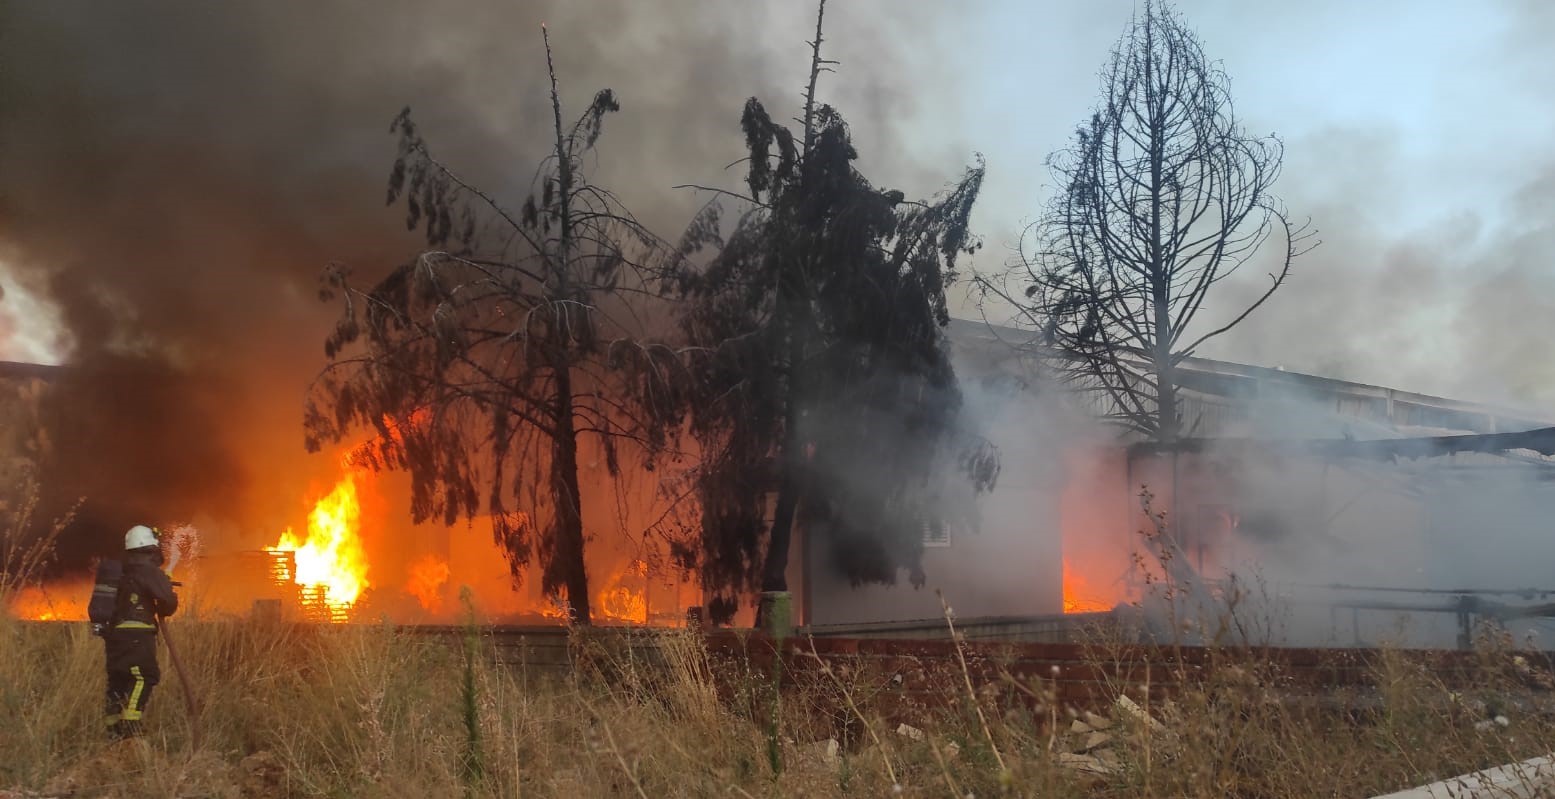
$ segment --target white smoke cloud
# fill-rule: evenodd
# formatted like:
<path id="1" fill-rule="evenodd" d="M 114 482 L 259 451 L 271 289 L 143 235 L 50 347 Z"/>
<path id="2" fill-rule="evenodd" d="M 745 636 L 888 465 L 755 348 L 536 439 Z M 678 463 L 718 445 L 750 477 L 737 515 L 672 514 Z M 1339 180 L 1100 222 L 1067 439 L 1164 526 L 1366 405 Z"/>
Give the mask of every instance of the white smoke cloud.
<path id="1" fill-rule="evenodd" d="M 62 332 L 57 310 L 17 281 L 3 261 L 0 261 L 0 360 L 52 364 L 63 361 Z"/>

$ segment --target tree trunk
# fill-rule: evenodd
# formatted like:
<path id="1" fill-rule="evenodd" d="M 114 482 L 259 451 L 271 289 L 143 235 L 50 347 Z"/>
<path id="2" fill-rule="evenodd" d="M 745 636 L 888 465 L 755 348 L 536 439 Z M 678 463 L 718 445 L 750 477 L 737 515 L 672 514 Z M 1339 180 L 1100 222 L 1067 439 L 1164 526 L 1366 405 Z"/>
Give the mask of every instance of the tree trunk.
<path id="1" fill-rule="evenodd" d="M 802 396 L 799 384 L 804 347 L 797 330 L 790 330 L 788 391 L 784 417 L 783 447 L 779 455 L 780 475 L 778 496 L 762 573 L 761 591 L 787 591 L 786 573 L 790 555 L 793 525 L 803 486 L 800 471 L 803 467 L 802 441 L 798 431 L 798 415 L 797 408 Z"/>
<path id="2" fill-rule="evenodd" d="M 1157 440 L 1164 443 L 1175 443 L 1178 437 L 1178 400 L 1175 382 L 1175 370 L 1172 364 L 1172 356 L 1167 339 L 1163 339 L 1157 346 L 1154 356 L 1157 385 Z M 1169 325 L 1169 321 L 1162 319 L 1167 316 L 1165 309 L 1165 300 L 1161 299 L 1157 305 L 1157 327 Z"/>
<path id="3" fill-rule="evenodd" d="M 568 350 L 574 323 L 589 324 L 589 319 L 573 319 L 572 294 L 568 270 L 572 267 L 573 225 L 570 202 L 573 189 L 573 165 L 568 139 L 564 136 L 556 74 L 546 30 L 542 27 L 550 82 L 559 188 L 558 201 L 559 240 L 556 261 L 553 265 L 554 289 L 550 296 L 554 316 L 551 334 L 555 338 L 552 363 L 556 382 L 556 427 L 553 447 L 552 478 L 556 516 L 553 568 L 559 570 L 575 624 L 590 625 L 592 621 L 584 556 L 584 542 L 577 460 L 577 437 L 573 415 L 573 393 L 571 387 L 571 354 Z"/>
<path id="4" fill-rule="evenodd" d="M 559 574 L 575 623 L 588 626 L 592 621 L 584 552 L 584 539 L 577 457 L 577 437 L 574 427 L 572 412 L 573 395 L 570 383 L 570 370 L 564 366 L 557 369 L 556 434 L 553 447 L 552 474 L 556 518 L 555 545 L 552 568 Z"/>
<path id="5" fill-rule="evenodd" d="M 784 438 L 779 460 L 781 472 L 779 492 L 762 573 L 762 592 L 787 591 L 786 573 L 790 555 L 793 524 L 802 491 L 802 483 L 799 472 L 803 467 L 802 445 L 797 430 L 797 405 L 803 397 L 799 387 L 805 349 L 797 312 L 803 293 L 801 286 L 808 270 L 802 270 L 799 275 L 786 272 L 779 277 L 778 318 L 786 322 L 788 337 L 788 388 L 784 411 Z M 826 62 L 820 57 L 825 6 L 825 0 L 818 4 L 816 32 L 812 43 L 812 60 L 802 119 L 804 128 L 800 157 L 807 160 L 811 153 L 815 138 L 814 113 L 816 84 Z M 802 166 L 800 193 L 808 191 L 806 176 L 810 171 Z M 797 263 L 805 263 L 803 254 Z"/>
<path id="6" fill-rule="evenodd" d="M 1147 9 L 1145 21 L 1146 46 L 1143 66 L 1150 126 L 1148 141 L 1150 161 L 1150 240 L 1148 244 L 1150 262 L 1155 346 L 1153 355 L 1157 384 L 1157 439 L 1165 444 L 1177 441 L 1178 416 L 1174 369 L 1172 364 L 1171 273 L 1162 239 L 1163 179 L 1166 122 L 1164 118 L 1164 99 L 1156 93 L 1153 36 L 1151 11 Z"/>
<path id="7" fill-rule="evenodd" d="M 791 545 L 793 524 L 799 499 L 798 480 L 789 474 L 793 467 L 785 464 L 785 472 L 779 492 L 762 573 L 761 591 L 765 592 L 787 591 L 786 573 Z"/>
<path id="8" fill-rule="evenodd" d="M 790 374 L 785 408 L 782 451 L 778 455 L 780 473 L 778 494 L 762 570 L 761 589 L 763 593 L 788 591 L 786 574 L 790 556 L 793 526 L 802 491 L 802 482 L 799 472 L 803 468 L 802 443 L 797 431 L 798 414 L 796 408 L 801 396 L 796 384 L 798 379 L 798 354 L 804 350 L 796 334 L 790 333 Z"/>

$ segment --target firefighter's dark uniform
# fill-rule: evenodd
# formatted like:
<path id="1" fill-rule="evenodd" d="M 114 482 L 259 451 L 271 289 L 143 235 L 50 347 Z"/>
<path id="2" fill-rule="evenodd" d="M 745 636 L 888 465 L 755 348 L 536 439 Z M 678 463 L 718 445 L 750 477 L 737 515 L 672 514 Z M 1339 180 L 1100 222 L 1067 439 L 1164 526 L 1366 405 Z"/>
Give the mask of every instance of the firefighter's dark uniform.
<path id="1" fill-rule="evenodd" d="M 141 720 L 152 690 L 161 679 L 157 661 L 156 617 L 172 615 L 177 610 L 178 600 L 168 576 L 160 570 L 161 554 L 155 548 L 128 551 L 117 595 L 117 604 L 114 618 L 105 634 L 107 672 L 106 723 L 111 734 L 121 736 L 138 734 Z"/>

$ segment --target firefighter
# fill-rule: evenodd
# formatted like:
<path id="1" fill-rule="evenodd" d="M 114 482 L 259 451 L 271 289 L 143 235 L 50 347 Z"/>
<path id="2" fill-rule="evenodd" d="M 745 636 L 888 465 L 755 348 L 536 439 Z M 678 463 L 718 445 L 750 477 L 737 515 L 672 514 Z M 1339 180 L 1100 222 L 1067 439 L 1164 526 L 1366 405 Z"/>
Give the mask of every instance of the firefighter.
<path id="1" fill-rule="evenodd" d="M 116 739 L 139 735 L 142 717 L 153 689 L 161 679 L 156 656 L 158 618 L 172 615 L 177 609 L 178 599 L 170 579 L 161 569 L 163 556 L 155 531 L 148 526 L 138 525 L 127 531 L 122 575 L 117 592 L 115 611 L 105 635 L 107 659 L 106 723 L 110 735 Z"/>

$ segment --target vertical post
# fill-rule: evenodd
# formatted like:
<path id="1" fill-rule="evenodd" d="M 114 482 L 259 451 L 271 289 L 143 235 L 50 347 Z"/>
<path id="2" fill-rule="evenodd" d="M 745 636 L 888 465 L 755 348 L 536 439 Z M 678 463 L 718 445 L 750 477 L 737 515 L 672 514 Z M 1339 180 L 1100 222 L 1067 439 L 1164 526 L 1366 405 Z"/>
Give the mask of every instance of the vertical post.
<path id="1" fill-rule="evenodd" d="M 758 618 L 762 629 L 779 644 L 791 634 L 793 626 L 792 609 L 792 594 L 787 591 L 768 591 L 761 594 Z"/>
<path id="2" fill-rule="evenodd" d="M 801 568 L 799 577 L 800 585 L 800 610 L 798 624 L 804 627 L 809 627 L 813 622 L 812 600 L 813 596 L 811 576 L 812 568 L 812 554 L 810 528 L 800 530 L 800 560 Z"/>
<path id="3" fill-rule="evenodd" d="M 1135 494 L 1133 490 L 1133 474 L 1134 454 L 1129 448 L 1124 447 L 1124 467 L 1123 471 L 1125 480 L 1124 506 L 1131 509 L 1135 507 Z M 1139 560 L 1131 555 L 1129 567 L 1130 580 L 1132 584 L 1129 589 L 1140 588 L 1141 599 L 1143 599 L 1143 582 L 1139 573 Z M 1124 532 L 1128 535 L 1128 528 L 1133 527 L 1140 514 L 1131 510 Z M 1138 541 L 1136 536 L 1130 535 L 1128 540 L 1130 552 L 1137 552 Z"/>

